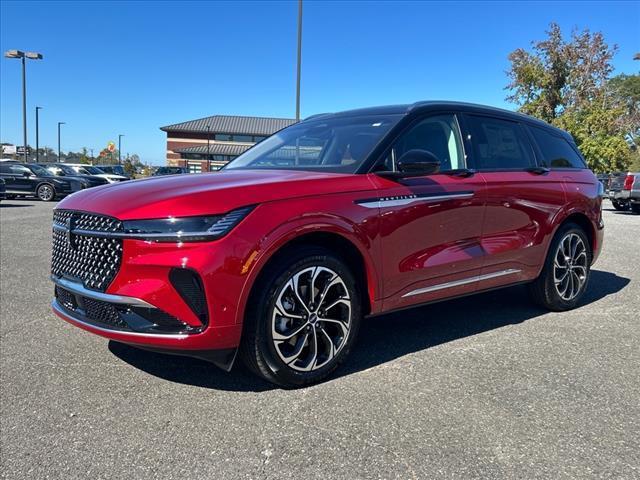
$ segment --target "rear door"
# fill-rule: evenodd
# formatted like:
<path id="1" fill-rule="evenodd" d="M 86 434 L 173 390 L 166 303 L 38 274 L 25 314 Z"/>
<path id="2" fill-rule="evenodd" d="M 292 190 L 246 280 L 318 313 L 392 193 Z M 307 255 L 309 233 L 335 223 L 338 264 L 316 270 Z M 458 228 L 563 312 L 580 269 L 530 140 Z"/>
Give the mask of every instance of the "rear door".
<path id="1" fill-rule="evenodd" d="M 453 113 L 441 113 L 419 118 L 398 137 L 385 156 L 380 169 L 394 170 L 398 160 L 409 150 L 428 150 L 441 161 L 441 171 L 435 174 L 396 180 L 373 174 L 371 178 L 378 190 L 379 197 L 360 201 L 361 206 L 380 209 L 381 261 L 383 275 L 384 309 L 392 309 L 474 291 L 482 264 L 480 241 L 484 204 L 484 179 L 465 170 L 466 166 L 465 149 L 460 132 L 457 115 Z"/>
<path id="2" fill-rule="evenodd" d="M 464 130 L 472 145 L 471 162 L 486 183 L 486 212 L 482 232 L 481 247 L 484 254 L 484 266 L 478 287 L 480 290 L 534 278 L 538 274 L 546 253 L 546 246 L 553 231 L 553 219 L 565 205 L 565 194 L 562 173 L 545 168 L 538 159 L 525 125 L 508 117 L 467 114 L 464 118 Z"/>

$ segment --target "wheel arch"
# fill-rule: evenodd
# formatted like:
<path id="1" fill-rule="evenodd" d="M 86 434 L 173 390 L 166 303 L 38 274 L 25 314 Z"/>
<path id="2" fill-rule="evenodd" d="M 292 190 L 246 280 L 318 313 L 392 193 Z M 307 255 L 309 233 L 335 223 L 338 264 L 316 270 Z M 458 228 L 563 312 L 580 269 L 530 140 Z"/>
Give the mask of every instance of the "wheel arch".
<path id="1" fill-rule="evenodd" d="M 364 248 L 345 235 L 332 230 L 327 229 L 306 232 L 283 239 L 271 248 L 268 253 L 262 256 L 262 260 L 253 268 L 257 271 L 248 282 L 248 287 L 243 295 L 244 299 L 241 303 L 242 307 L 237 313 L 239 322 L 243 322 L 247 306 L 251 299 L 260 280 L 270 266 L 286 257 L 288 251 L 297 247 L 306 245 L 327 248 L 336 254 L 349 267 L 358 283 L 362 286 L 360 290 L 362 307 L 364 316 L 374 309 L 374 301 L 377 297 L 377 275 L 371 260 L 366 253 L 363 253 Z"/>

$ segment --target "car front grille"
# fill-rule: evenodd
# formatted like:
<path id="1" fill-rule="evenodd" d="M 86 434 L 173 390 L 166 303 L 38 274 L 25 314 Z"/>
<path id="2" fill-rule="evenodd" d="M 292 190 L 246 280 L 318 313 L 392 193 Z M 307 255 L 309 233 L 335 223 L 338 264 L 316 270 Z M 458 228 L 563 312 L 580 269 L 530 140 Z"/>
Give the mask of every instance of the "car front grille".
<path id="1" fill-rule="evenodd" d="M 121 238 L 112 238 L 91 235 L 92 232 L 100 233 L 123 232 L 122 222 L 114 218 L 95 214 L 68 210 L 54 210 L 53 220 L 54 226 L 53 233 L 51 274 L 57 277 L 67 277 L 81 281 L 86 288 L 104 292 L 118 273 L 122 259 L 123 242 Z M 85 233 L 73 233 L 73 231 L 84 231 Z"/>

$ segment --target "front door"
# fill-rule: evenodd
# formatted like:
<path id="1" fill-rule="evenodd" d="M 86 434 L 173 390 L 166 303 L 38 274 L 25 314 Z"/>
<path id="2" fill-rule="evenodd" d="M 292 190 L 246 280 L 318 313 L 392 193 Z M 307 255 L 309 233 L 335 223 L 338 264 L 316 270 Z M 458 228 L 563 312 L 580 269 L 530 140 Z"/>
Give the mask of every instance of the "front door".
<path id="1" fill-rule="evenodd" d="M 430 116 L 420 119 L 407 129 L 393 144 L 379 169 L 394 169 L 404 153 L 416 149 L 430 151 L 441 163 L 440 171 L 435 174 L 398 180 L 370 174 L 378 190 L 378 198 L 365 199 L 361 205 L 380 209 L 381 260 L 384 282 L 383 287 L 384 309 L 393 309 L 474 291 L 482 265 L 482 252 L 480 242 L 484 210 L 484 178 L 466 169 L 466 157 L 456 114 L 448 113 Z"/>

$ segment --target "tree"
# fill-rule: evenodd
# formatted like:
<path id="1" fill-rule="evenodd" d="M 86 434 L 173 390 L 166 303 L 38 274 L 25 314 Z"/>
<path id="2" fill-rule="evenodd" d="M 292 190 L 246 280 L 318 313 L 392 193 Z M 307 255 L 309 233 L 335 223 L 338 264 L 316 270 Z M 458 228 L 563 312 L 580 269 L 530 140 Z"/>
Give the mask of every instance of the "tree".
<path id="1" fill-rule="evenodd" d="M 559 26 L 553 22 L 547 32 L 547 39 L 532 43 L 532 50 L 517 49 L 509 55 L 511 67 L 507 73 L 510 80 L 506 88 L 510 93 L 506 99 L 517 104 L 520 111 L 532 115 L 566 130 L 572 134 L 591 168 L 596 172 L 622 170 L 629 166 L 637 153 L 637 140 L 639 131 L 638 114 L 640 107 L 638 100 L 638 75 L 610 77 L 613 70 L 612 61 L 618 46 L 609 46 L 600 32 L 592 33 L 588 30 L 572 33 L 569 41 L 565 41 Z"/>

